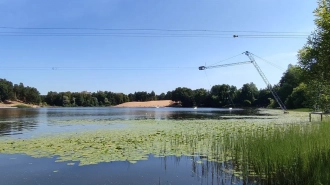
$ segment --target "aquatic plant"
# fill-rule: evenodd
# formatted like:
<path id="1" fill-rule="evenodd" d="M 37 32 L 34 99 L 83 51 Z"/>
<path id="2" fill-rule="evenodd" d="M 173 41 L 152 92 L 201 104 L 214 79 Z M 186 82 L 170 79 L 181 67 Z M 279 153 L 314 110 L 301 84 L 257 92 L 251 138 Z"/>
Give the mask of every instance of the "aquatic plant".
<path id="1" fill-rule="evenodd" d="M 293 184 L 318 182 L 322 183 L 329 182 L 330 167 L 329 169 L 330 141 L 330 122 L 318 123 L 309 123 L 306 113 L 290 113 L 290 115 L 283 115 L 275 119 L 224 120 L 157 120 L 153 119 L 139 120 L 93 120 L 89 121 L 83 120 L 72 120 L 58 121 L 57 124 L 81 123 L 98 124 L 107 124 L 118 123 L 125 124 L 129 127 L 114 129 L 106 129 L 73 133 L 65 133 L 25 139 L 0 139 L 0 153 L 14 154 L 21 153 L 36 157 L 56 157 L 56 162 L 76 162 L 80 165 L 96 164 L 101 162 L 122 161 L 128 161 L 135 163 L 140 160 L 147 160 L 149 153 L 159 157 L 170 156 L 200 156 L 203 160 L 196 160 L 196 164 L 202 165 L 204 160 L 221 164 L 228 164 L 229 171 L 247 183 L 258 181 L 262 184 Z"/>

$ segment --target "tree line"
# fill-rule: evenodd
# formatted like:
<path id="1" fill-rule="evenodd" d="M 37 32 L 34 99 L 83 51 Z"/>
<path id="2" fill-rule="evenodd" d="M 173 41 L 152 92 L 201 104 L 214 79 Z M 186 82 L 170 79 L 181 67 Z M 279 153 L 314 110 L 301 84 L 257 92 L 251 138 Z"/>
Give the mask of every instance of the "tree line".
<path id="1" fill-rule="evenodd" d="M 246 83 L 240 88 L 227 84 L 215 85 L 209 90 L 204 89 L 202 88 L 193 90 L 186 87 L 179 87 L 174 90 L 156 95 L 154 91 L 149 92 L 141 91 L 128 94 L 120 93 L 116 93 L 109 91 L 87 92 L 57 92 L 51 91 L 46 94 L 48 95 L 41 95 L 37 89 L 29 86 L 25 87 L 22 82 L 18 85 L 4 79 L 0 79 L 0 97 L 1 101 L 10 100 L 19 100 L 27 103 L 69 107 L 82 106 L 88 107 L 99 106 L 112 106 L 131 101 L 140 101 L 140 102 L 156 100 L 172 100 L 178 102 L 183 107 L 191 107 L 195 106 L 202 107 L 277 107 L 277 105 L 274 101 L 270 90 L 267 88 L 259 90 L 254 83 Z M 274 86 L 274 90 L 278 93 L 280 97 L 285 103 L 288 108 L 298 108 L 307 106 L 305 91 L 305 86 L 302 82 L 302 72 L 301 67 L 290 65 L 288 69 L 283 75 L 279 83 Z"/>
<path id="2" fill-rule="evenodd" d="M 35 104 L 40 104 L 41 100 L 41 97 L 39 92 L 36 88 L 27 86 L 25 87 L 23 83 L 17 84 L 13 84 L 12 82 L 5 80 L 7 79 L 1 79 L 0 77 L 0 102 L 3 102 L 7 100 L 18 100 L 22 101 L 26 103 Z"/>

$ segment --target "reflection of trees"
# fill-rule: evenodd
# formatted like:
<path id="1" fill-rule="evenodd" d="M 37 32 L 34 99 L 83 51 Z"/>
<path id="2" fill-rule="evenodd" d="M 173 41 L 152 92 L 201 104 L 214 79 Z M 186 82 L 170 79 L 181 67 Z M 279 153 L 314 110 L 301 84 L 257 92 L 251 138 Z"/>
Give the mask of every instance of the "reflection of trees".
<path id="1" fill-rule="evenodd" d="M 1 110 L 0 111 L 0 136 L 7 135 L 13 135 L 20 134 L 25 130 L 30 130 L 34 129 L 38 125 L 36 121 L 33 120 L 33 118 L 37 117 L 38 113 L 38 111 L 30 109 L 3 109 Z"/>
<path id="2" fill-rule="evenodd" d="M 8 122 L 1 122 L 0 125 L 0 136 L 5 135 L 12 135 L 23 134 L 21 133 L 25 130 L 30 130 L 34 129 L 38 125 L 36 122 L 30 121 L 12 121 Z"/>
<path id="3" fill-rule="evenodd" d="M 220 162 L 213 162 L 207 161 L 207 156 L 188 156 L 190 157 L 184 156 L 180 157 L 174 156 L 165 156 L 160 159 L 165 172 L 167 170 L 167 166 L 172 165 L 176 166 L 185 165 L 180 163 L 182 159 L 185 159 L 191 161 L 191 167 L 184 168 L 184 170 L 191 170 L 191 176 L 202 185 L 209 185 L 207 184 L 216 185 L 239 184 L 248 184 L 253 183 L 257 179 L 252 177 L 244 178 L 240 177 L 233 171 L 238 170 L 236 165 L 234 161 Z"/>

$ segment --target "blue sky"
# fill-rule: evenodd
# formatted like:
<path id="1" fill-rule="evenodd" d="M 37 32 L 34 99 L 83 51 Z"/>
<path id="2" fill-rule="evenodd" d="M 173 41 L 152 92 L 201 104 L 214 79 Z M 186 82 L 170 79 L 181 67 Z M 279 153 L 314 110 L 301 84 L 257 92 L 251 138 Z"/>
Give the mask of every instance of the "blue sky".
<path id="1" fill-rule="evenodd" d="M 317 5 L 316 0 L 203 0 L 74 0 L 70 1 L 62 0 L 53 1 L 35 0 L 0 0 L 0 28 L 0 33 L 0 78 L 5 78 L 15 83 L 22 82 L 26 85 L 36 87 L 43 95 L 50 91 L 68 91 L 77 92 L 85 90 L 95 92 L 99 90 L 128 93 L 133 93 L 137 91 L 154 91 L 158 94 L 180 87 L 187 87 L 193 89 L 201 88 L 210 89 L 210 86 L 223 83 L 240 87 L 245 83 L 254 82 L 259 89 L 266 86 L 252 64 L 199 71 L 197 66 L 213 64 L 246 51 L 250 51 L 256 55 L 281 67 L 281 71 L 256 57 L 256 60 L 272 85 L 278 83 L 288 64 L 297 64 L 297 52 L 306 42 L 307 37 L 299 38 L 233 38 L 229 35 L 247 35 L 252 34 L 244 31 L 281 32 L 302 32 L 297 34 L 307 35 L 315 29 L 313 12 Z M 219 32 L 227 38 L 209 37 L 193 37 L 187 36 L 197 32 L 174 32 L 173 34 L 187 35 L 183 37 L 172 36 L 172 31 L 131 31 L 132 34 L 142 34 L 134 37 L 102 36 L 40 36 L 42 34 L 79 34 L 83 33 L 94 34 L 109 32 L 105 30 L 44 30 L 22 29 L 8 29 L 8 27 L 23 28 L 95 28 L 118 29 L 149 29 L 237 31 L 235 32 Z M 221 63 L 228 63 L 240 62 L 249 60 L 246 56 L 242 55 Z M 121 67 L 126 70 L 95 70 L 95 68 L 113 68 Z M 117 30 L 111 33 L 122 34 L 130 31 Z M 94 68 L 93 70 L 76 70 L 80 68 Z M 6 36 L 13 33 L 26 36 Z M 59 70 L 63 67 L 75 69 L 73 70 Z M 39 34 L 39 36 L 27 36 L 26 34 Z M 152 37 L 163 33 L 167 36 Z M 138 70 L 138 68 L 147 68 L 147 70 Z M 200 32 L 205 35 L 210 32 Z M 57 66 L 57 70 L 50 70 Z M 147 37 L 141 37 L 144 33 Z M 44 69 L 35 70 L 39 67 Z"/>

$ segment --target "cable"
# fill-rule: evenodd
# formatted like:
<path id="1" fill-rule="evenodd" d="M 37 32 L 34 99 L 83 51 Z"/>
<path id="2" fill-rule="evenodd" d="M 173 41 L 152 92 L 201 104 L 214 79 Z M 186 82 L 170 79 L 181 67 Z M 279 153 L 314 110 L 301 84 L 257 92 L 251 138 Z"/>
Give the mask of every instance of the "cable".
<path id="1" fill-rule="evenodd" d="M 96 37 L 149 37 L 194 37 L 215 38 L 233 38 L 233 36 L 224 34 L 161 34 L 139 33 L 26 33 L 20 32 L 18 33 L 0 33 L 0 36 L 6 36 L 13 37 L 17 36 L 22 37 L 27 36 L 31 37 L 31 36 L 52 37 L 85 37 L 89 36 Z M 256 36 L 250 35 L 252 36 L 245 36 L 241 37 L 237 36 L 234 36 L 234 38 L 292 38 L 305 39 L 307 36 L 306 37 L 302 36 L 284 36 L 280 35 L 274 36 L 270 36 L 266 35 L 262 36 Z"/>
<path id="2" fill-rule="evenodd" d="M 13 35 L 58 35 L 145 35 L 168 36 L 187 36 L 185 35 L 197 36 L 201 35 L 202 36 L 226 36 L 230 37 L 233 35 L 229 34 L 210 33 L 204 34 L 206 33 L 158 33 L 138 32 L 121 32 L 123 33 L 117 32 L 0 32 L 0 34 Z"/>
<path id="3" fill-rule="evenodd" d="M 284 70 L 282 67 L 275 64 L 260 57 L 254 54 L 253 53 L 254 56 L 262 60 L 275 67 L 280 70 Z"/>
<path id="4" fill-rule="evenodd" d="M 127 37 L 132 38 L 130 37 L 141 38 L 216 38 L 231 39 L 233 38 L 228 36 L 226 37 L 216 36 L 190 35 L 109 35 L 111 34 L 105 35 L 90 35 L 92 34 L 85 35 L 81 34 L 81 35 L 74 34 L 70 35 L 71 34 L 61 35 L 33 35 L 23 34 L 19 35 L 7 34 L 0 34 L 0 37 L 4 36 L 13 37 L 32 37 L 36 36 L 47 37 Z"/>
<path id="5" fill-rule="evenodd" d="M 212 86 L 211 86 L 208 76 L 206 72 L 206 70 L 204 70 L 208 83 L 210 87 L 210 90 Z"/>
<path id="6" fill-rule="evenodd" d="M 212 64 L 208 66 L 212 66 L 219 63 L 229 60 L 238 56 L 242 55 L 243 54 L 239 54 L 237 55 L 236 55 L 226 59 L 220 61 Z"/>
<path id="7" fill-rule="evenodd" d="M 299 33 L 310 34 L 306 32 L 296 32 L 290 31 L 286 32 L 266 31 L 257 31 L 253 30 L 247 31 L 239 31 L 223 30 L 203 29 L 167 29 L 147 28 L 92 28 L 84 27 L 86 28 L 80 27 L 31 27 L 16 27 L 2 26 L 0 29 L 9 29 L 28 30 L 94 30 L 113 31 L 152 31 L 181 32 L 223 32 L 227 33 L 234 32 L 238 32 L 243 33 L 241 32 L 252 33 Z"/>
<path id="8" fill-rule="evenodd" d="M 195 70 L 198 68 L 196 67 L 0 67 L 0 70 L 189 70 L 193 69 Z"/>

